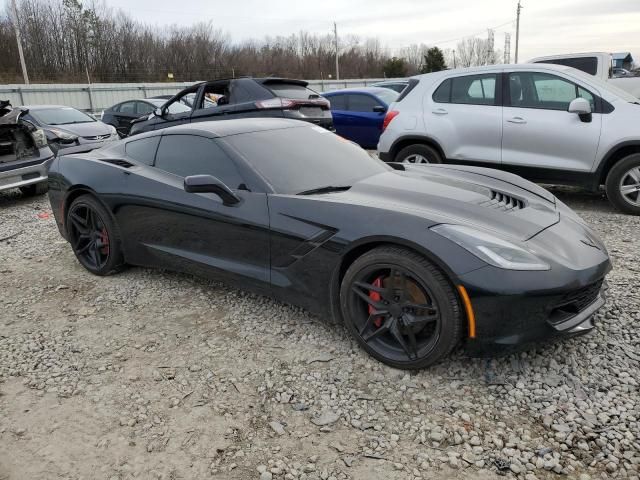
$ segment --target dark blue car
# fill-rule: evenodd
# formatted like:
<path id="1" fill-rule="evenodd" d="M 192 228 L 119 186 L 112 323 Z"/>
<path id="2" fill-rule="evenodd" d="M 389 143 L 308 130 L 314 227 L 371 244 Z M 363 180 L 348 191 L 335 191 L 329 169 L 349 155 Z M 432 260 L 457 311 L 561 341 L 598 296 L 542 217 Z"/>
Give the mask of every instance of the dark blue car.
<path id="1" fill-rule="evenodd" d="M 330 101 L 334 125 L 337 134 L 358 144 L 364 148 L 376 148 L 382 129 L 383 121 L 389 105 L 398 98 L 399 93 L 391 89 L 378 87 L 363 87 L 338 90 L 321 94 Z"/>

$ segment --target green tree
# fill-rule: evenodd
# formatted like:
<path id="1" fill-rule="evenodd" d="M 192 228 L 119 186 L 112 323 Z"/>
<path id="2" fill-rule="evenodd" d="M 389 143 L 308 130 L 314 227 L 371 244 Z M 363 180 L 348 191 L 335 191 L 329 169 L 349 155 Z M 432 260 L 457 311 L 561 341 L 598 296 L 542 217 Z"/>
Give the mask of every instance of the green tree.
<path id="1" fill-rule="evenodd" d="M 442 50 L 437 47 L 429 48 L 424 58 L 424 64 L 421 69 L 421 73 L 429 73 L 444 70 L 447 68 Z"/>
<path id="2" fill-rule="evenodd" d="M 407 65 L 405 59 L 396 57 L 392 57 L 385 62 L 383 66 L 383 69 L 385 76 L 390 78 L 397 77 L 403 77 L 407 75 Z"/>

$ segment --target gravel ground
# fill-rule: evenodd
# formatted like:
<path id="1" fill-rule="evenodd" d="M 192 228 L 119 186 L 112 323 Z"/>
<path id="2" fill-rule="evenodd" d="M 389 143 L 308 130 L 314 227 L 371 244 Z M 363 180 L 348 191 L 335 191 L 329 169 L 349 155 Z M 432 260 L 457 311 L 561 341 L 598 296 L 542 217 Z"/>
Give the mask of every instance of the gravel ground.
<path id="1" fill-rule="evenodd" d="M 492 479 L 500 475 L 521 478 L 638 478 L 640 467 L 640 407 L 638 391 L 640 299 L 640 218 L 616 214 L 602 197 L 557 188 L 554 192 L 575 209 L 602 235 L 616 266 L 609 278 L 610 299 L 596 319 L 598 327 L 591 335 L 492 360 L 472 359 L 457 350 L 451 359 L 426 371 L 407 373 L 388 368 L 363 354 L 342 327 L 329 325 L 302 310 L 187 275 L 133 268 L 113 277 L 97 278 L 82 269 L 57 231 L 46 198 L 23 199 L 16 193 L 0 193 L 0 458 L 0 479 L 308 479 L 401 479 L 424 478 Z"/>

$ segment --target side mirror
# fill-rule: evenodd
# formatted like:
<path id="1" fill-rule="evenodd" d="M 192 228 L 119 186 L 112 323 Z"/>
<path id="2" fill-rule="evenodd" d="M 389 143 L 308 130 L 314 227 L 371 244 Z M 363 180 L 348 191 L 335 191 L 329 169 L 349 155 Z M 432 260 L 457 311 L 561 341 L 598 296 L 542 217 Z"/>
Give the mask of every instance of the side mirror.
<path id="1" fill-rule="evenodd" d="M 377 105 L 373 107 L 373 112 L 380 113 L 385 113 L 387 110 L 387 108 L 381 105 Z"/>
<path id="2" fill-rule="evenodd" d="M 581 121 L 589 123 L 592 119 L 592 112 L 590 102 L 583 98 L 576 98 L 569 104 L 568 111 L 569 113 L 573 113 L 579 115 Z"/>
<path id="3" fill-rule="evenodd" d="M 219 196 L 222 200 L 224 205 L 231 206 L 240 202 L 240 198 L 227 186 L 217 178 L 211 175 L 192 175 L 184 178 L 184 190 L 189 193 L 213 193 Z"/>
<path id="4" fill-rule="evenodd" d="M 592 113 L 590 102 L 583 98 L 576 98 L 569 104 L 568 111 L 571 113 L 580 114 L 578 115 L 588 114 Z"/>
<path id="5" fill-rule="evenodd" d="M 158 117 L 162 117 L 164 116 L 163 111 L 164 110 L 160 107 L 157 107 L 153 112 L 154 115 Z"/>

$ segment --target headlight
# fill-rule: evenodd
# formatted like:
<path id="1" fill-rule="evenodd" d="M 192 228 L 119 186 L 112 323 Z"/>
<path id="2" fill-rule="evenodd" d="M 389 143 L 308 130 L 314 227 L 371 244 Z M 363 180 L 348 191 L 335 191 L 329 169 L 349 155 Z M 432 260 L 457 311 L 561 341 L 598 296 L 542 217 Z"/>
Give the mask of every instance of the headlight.
<path id="1" fill-rule="evenodd" d="M 36 129 L 30 132 L 34 141 L 35 146 L 39 149 L 44 147 L 48 145 L 47 138 L 45 132 L 41 129 Z"/>
<path id="2" fill-rule="evenodd" d="M 431 228 L 431 230 L 451 240 L 482 260 L 495 267 L 512 270 L 550 270 L 550 265 L 538 258 L 532 251 L 522 244 L 517 244 L 503 239 L 486 232 L 463 226 L 457 225 L 441 224 Z"/>
<path id="3" fill-rule="evenodd" d="M 116 134 L 117 132 L 116 128 L 111 125 L 108 125 L 109 128 L 112 135 Z"/>
<path id="4" fill-rule="evenodd" d="M 77 136 L 69 133 L 55 128 L 49 128 L 48 130 L 61 140 L 70 141 L 74 141 L 79 137 Z"/>

